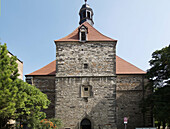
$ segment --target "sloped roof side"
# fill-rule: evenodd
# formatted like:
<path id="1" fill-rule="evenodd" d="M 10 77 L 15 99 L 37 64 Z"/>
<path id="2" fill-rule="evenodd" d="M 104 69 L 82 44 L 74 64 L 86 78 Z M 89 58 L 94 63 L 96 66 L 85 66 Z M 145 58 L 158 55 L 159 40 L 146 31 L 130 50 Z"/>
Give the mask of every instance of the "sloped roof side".
<path id="1" fill-rule="evenodd" d="M 27 75 L 55 75 L 56 71 L 56 60 L 54 60 L 54 61 L 50 63 L 42 68 L 33 72 Z"/>
<path id="2" fill-rule="evenodd" d="M 142 70 L 130 63 L 124 60 L 118 56 L 116 56 L 116 74 L 146 74 L 146 72 Z"/>
<path id="3" fill-rule="evenodd" d="M 116 40 L 115 40 L 106 36 L 102 34 L 98 31 L 92 26 L 87 22 L 85 22 L 82 24 L 75 30 L 70 34 L 63 38 L 56 40 L 55 41 L 55 42 L 66 41 L 79 41 L 79 27 L 83 25 L 87 27 L 88 28 L 88 32 L 87 41 L 118 41 Z"/>
<path id="4" fill-rule="evenodd" d="M 128 62 L 117 56 L 116 57 L 116 74 L 146 74 L 146 72 L 138 68 L 132 64 Z M 40 69 L 36 71 L 29 74 L 27 75 L 32 75 L 30 76 L 37 75 L 55 75 L 56 71 L 56 61 L 54 61 L 52 62 Z"/>

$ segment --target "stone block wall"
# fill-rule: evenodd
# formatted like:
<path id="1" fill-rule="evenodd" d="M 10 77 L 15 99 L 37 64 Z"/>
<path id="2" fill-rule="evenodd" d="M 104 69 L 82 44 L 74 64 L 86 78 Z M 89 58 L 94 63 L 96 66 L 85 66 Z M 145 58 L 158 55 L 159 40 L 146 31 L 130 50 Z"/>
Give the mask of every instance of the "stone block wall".
<path id="1" fill-rule="evenodd" d="M 150 120 L 151 120 L 151 116 L 146 116 L 142 113 L 140 103 L 145 95 L 146 95 L 145 90 L 146 80 L 144 79 L 144 75 L 117 75 L 116 100 L 117 98 L 117 125 L 118 129 L 124 129 L 124 117 L 128 117 L 128 120 L 127 129 L 135 129 L 135 127 L 146 127 L 151 125 L 151 121 L 147 121 Z"/>
<path id="2" fill-rule="evenodd" d="M 56 70 L 56 96 L 55 117 L 60 118 L 63 122 L 65 128 L 80 129 L 80 124 L 83 119 L 87 118 L 91 121 L 92 125 L 92 129 L 100 129 L 98 128 L 112 129 L 116 128 L 116 105 L 115 101 L 116 97 L 115 91 L 116 85 L 116 61 L 115 63 L 116 55 L 115 49 L 116 45 L 116 42 L 87 42 L 83 43 L 77 42 L 56 42 L 56 59 L 57 63 Z M 81 96 L 83 87 L 88 88 L 88 86 L 90 91 L 85 94 L 91 93 L 89 97 L 85 97 Z"/>
<path id="3" fill-rule="evenodd" d="M 47 118 L 54 118 L 55 116 L 55 76 L 33 76 L 32 80 L 33 84 L 31 85 L 35 85 L 38 88 L 44 93 L 48 96 L 48 98 L 51 102 L 49 107 L 47 108 L 49 109 L 45 109 L 44 112 L 46 112 Z"/>
<path id="4" fill-rule="evenodd" d="M 116 55 L 115 49 L 116 45 L 116 42 L 88 42 L 84 43 L 76 42 L 64 42 L 58 43 L 57 41 L 56 46 L 56 54 L 57 66 L 57 70 L 56 77 L 69 76 L 111 76 L 115 75 L 116 67 L 115 61 Z M 86 64 L 88 65 L 86 69 L 85 70 L 84 65 Z"/>
<path id="5" fill-rule="evenodd" d="M 92 129 L 99 129 L 99 127 L 103 129 L 115 129 L 116 125 L 116 106 L 115 102 L 116 98 L 115 90 L 116 86 L 116 78 L 114 77 L 88 77 L 90 78 L 84 77 L 75 78 L 57 78 L 56 83 L 56 100 L 55 117 L 61 119 L 64 124 L 64 128 L 79 129 L 80 129 L 80 125 L 81 121 L 85 118 L 87 118 L 91 121 L 92 125 Z M 81 95 L 81 86 L 86 84 L 90 85 L 92 87 L 91 96 L 87 98 L 83 98 Z"/>

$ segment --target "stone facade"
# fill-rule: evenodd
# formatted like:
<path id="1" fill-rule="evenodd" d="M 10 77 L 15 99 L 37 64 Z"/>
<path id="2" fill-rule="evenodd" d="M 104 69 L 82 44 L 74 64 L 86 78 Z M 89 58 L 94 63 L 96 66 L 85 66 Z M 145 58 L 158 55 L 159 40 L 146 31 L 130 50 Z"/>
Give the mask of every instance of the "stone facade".
<path id="1" fill-rule="evenodd" d="M 135 127 L 146 127 L 152 126 L 152 117 L 150 112 L 143 114 L 141 111 L 140 102 L 150 91 L 145 92 L 145 86 L 147 82 L 143 75 L 117 75 L 117 77 L 58 77 L 56 80 L 55 76 L 33 76 L 32 79 L 33 84 L 43 92 L 47 94 L 49 100 L 51 100 L 51 104 L 47 110 L 45 110 L 48 118 L 54 118 L 52 117 L 60 118 L 64 124 L 66 128 L 79 129 L 82 118 L 88 118 L 92 122 L 92 126 L 94 129 L 103 128 L 109 129 L 112 124 L 117 124 L 117 129 L 124 129 L 123 118 L 128 116 L 128 120 L 127 129 L 135 129 Z M 82 97 L 81 87 L 84 85 L 92 86 L 90 94 L 89 99 Z M 115 101 L 115 95 L 116 97 L 116 104 Z"/>
<path id="2" fill-rule="evenodd" d="M 47 94 L 48 99 L 51 101 L 50 106 L 49 105 L 48 109 L 44 110 L 45 111 L 48 118 L 54 118 L 55 116 L 55 76 L 33 76 L 32 78 L 31 76 L 31 80 L 29 77 L 30 80 L 29 81 L 33 81 L 28 83 L 31 83 L 30 84 L 34 85 L 38 88 L 44 93 Z M 27 79 L 27 83 L 28 81 Z"/>
<path id="3" fill-rule="evenodd" d="M 93 76 L 115 76 L 116 74 L 116 61 L 115 63 L 116 57 L 116 42 L 88 42 L 84 43 L 78 42 L 57 42 L 56 45 L 56 61 L 57 59 L 56 77 L 72 77 Z M 84 65 L 88 64 L 88 68 L 84 68 Z"/>
<path id="4" fill-rule="evenodd" d="M 145 99 L 146 95 L 147 97 L 148 91 L 145 86 L 146 86 L 147 80 L 144 75 L 117 75 L 117 85 L 116 89 L 117 107 L 117 125 L 118 129 L 124 129 L 123 120 L 124 117 L 128 117 L 128 121 L 127 128 L 130 129 L 135 129 L 135 127 L 152 127 L 152 117 L 151 112 L 147 112 L 146 114 L 142 113 L 141 103 L 144 97 Z"/>
<path id="5" fill-rule="evenodd" d="M 108 129 L 111 127 L 115 127 L 116 121 L 115 100 L 116 96 L 115 95 L 115 78 L 113 77 L 108 78 L 108 77 L 93 77 L 86 78 L 88 77 L 81 78 L 83 77 L 79 77 L 75 78 L 59 78 L 57 79 L 56 90 L 57 94 L 56 95 L 56 116 L 54 117 L 61 119 L 64 124 L 64 127 L 75 129 L 79 129 L 81 121 L 85 118 L 88 118 L 92 123 L 92 129 L 98 129 L 100 126 Z M 88 85 L 92 86 L 92 95 L 87 98 L 82 97 L 81 94 L 81 86 L 83 85 Z"/>
<path id="6" fill-rule="evenodd" d="M 117 78 L 117 88 L 116 92 L 117 104 L 117 125 L 118 129 L 123 129 L 124 127 L 124 117 L 128 117 L 128 123 L 127 125 L 128 129 L 135 129 L 135 127 L 143 127 L 144 123 L 144 117 L 141 111 L 140 104 L 140 103 L 144 96 L 144 79 L 143 75 L 118 75 Z"/>
<path id="7" fill-rule="evenodd" d="M 115 57 L 115 50 L 116 42 L 88 42 L 84 43 L 76 42 L 64 42 L 58 43 L 57 41 L 56 46 L 57 67 L 56 80 L 56 101 L 55 112 L 56 118 L 60 118 L 63 122 L 65 128 L 80 129 L 81 125 L 81 121 L 85 118 L 89 119 L 92 125 L 92 129 L 100 129 L 98 128 L 112 129 L 116 128 L 116 90 Z M 87 92 L 83 90 L 84 85 L 89 91 L 89 96 L 87 97 L 82 96 L 82 92 Z"/>
<path id="8" fill-rule="evenodd" d="M 56 42 L 56 75 L 27 75 L 27 82 L 31 83 L 41 90 L 43 93 L 47 94 L 49 100 L 51 100 L 51 103 L 49 107 L 45 112 L 47 113 L 47 117 L 50 118 L 55 117 L 61 119 L 64 125 L 63 129 L 64 128 L 77 129 L 81 129 L 81 122 L 86 118 L 91 121 L 91 129 L 124 129 L 123 117 L 128 117 L 128 124 L 127 129 L 135 129 L 135 127 L 145 127 L 152 126 L 152 117 L 150 112 L 144 114 L 141 112 L 140 103 L 145 96 L 150 92 L 145 89 L 146 82 L 148 81 L 144 78 L 145 74 L 116 74 L 116 58 L 115 60 L 116 52 L 116 42 L 88 42 L 84 43 L 76 42 Z"/>

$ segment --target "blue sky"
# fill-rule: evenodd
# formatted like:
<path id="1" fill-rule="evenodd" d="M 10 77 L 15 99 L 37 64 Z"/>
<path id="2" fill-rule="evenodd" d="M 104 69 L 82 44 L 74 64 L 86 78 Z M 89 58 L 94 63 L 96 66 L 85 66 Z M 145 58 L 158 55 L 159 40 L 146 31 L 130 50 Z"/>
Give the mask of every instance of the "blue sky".
<path id="1" fill-rule="evenodd" d="M 84 2 L 83 0 L 1 0 L 0 32 L 0 43 L 7 43 L 8 49 L 10 51 L 20 59 L 24 62 L 24 75 L 32 72 L 44 66 L 54 60 L 55 60 L 55 45 L 53 41 L 61 38 L 67 35 L 77 28 L 79 24 L 79 16 L 78 14 L 81 7 Z M 88 2 L 92 8 L 94 12 L 94 27 L 98 30 L 105 35 L 118 40 L 117 47 L 117 55 L 144 70 L 147 70 L 149 67 L 148 61 L 151 59 L 151 55 L 154 50 L 160 49 L 170 44 L 170 0 L 101 0 L 88 0 Z"/>

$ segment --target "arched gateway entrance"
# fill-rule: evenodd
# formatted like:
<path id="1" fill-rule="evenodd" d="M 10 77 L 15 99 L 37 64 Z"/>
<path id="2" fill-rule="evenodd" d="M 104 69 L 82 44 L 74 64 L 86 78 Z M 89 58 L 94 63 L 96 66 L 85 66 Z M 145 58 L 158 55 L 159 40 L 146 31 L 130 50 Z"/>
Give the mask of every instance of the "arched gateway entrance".
<path id="1" fill-rule="evenodd" d="M 81 123 L 81 128 L 79 129 L 91 129 L 91 121 L 88 119 L 86 118 L 82 120 Z"/>

